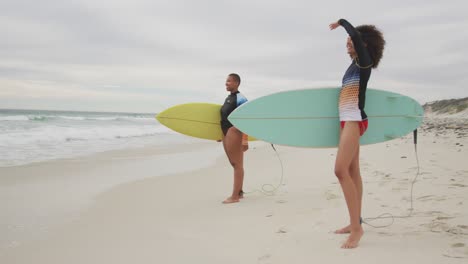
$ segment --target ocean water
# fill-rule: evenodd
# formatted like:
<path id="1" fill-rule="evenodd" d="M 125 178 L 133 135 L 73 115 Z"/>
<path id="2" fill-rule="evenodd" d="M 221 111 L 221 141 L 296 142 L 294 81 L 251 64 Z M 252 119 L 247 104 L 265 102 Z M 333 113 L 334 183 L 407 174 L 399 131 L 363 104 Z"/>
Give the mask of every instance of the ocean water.
<path id="1" fill-rule="evenodd" d="M 91 204 L 95 196 L 119 185 L 151 177 L 176 174 L 203 168 L 215 164 L 217 156 L 224 155 L 221 144 L 207 144 L 207 147 L 189 149 L 174 153 L 154 154 L 149 159 L 120 157 L 111 158 L 116 165 L 98 167 L 93 169 L 74 172 L 55 172 L 55 167 L 50 167 L 51 174 L 38 174 L 33 177 L 23 174 L 26 180 L 20 181 L 13 185 L 0 183 L 0 209 L 0 256 L 5 252 L 24 243 L 47 235 L 56 226 L 71 222 L 79 216 L 79 212 Z M 200 140 L 179 134 L 159 124 L 155 118 L 155 114 L 79 112 L 64 111 L 12 110 L 0 110 L 0 167 L 9 167 L 50 160 L 77 157 L 110 150 L 136 148 L 150 146 L 160 146 L 165 149 L 190 143 L 200 142 Z M 2 168 L 7 172 L 10 168 Z"/>
<path id="2" fill-rule="evenodd" d="M 155 114 L 125 113 L 90 112 L 58 111 L 0 109 L 0 167 L 14 166 L 43 161 L 64 158 L 70 158 L 109 150 L 165 144 L 182 143 L 190 139 L 172 131 L 158 123 L 155 118 Z"/>

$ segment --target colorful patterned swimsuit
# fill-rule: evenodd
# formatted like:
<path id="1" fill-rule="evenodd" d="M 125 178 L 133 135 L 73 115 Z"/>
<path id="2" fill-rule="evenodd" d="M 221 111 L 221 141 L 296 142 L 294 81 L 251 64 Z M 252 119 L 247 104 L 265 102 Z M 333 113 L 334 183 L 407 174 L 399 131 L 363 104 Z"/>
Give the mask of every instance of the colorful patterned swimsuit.
<path id="1" fill-rule="evenodd" d="M 357 58 L 351 63 L 343 77 L 339 100 L 339 113 L 340 121 L 363 121 L 367 120 L 367 116 L 364 110 L 365 104 L 367 84 L 371 74 L 371 70 L 373 63 L 370 55 L 362 40 L 359 32 L 347 21 L 341 18 L 338 23 L 343 26 L 351 38 L 355 50 L 357 54 Z"/>

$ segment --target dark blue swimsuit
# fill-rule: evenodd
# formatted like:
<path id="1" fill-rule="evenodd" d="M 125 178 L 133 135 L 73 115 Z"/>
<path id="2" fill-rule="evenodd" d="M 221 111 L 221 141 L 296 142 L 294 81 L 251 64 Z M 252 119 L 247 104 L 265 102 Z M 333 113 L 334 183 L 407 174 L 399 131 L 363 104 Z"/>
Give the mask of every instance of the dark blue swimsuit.
<path id="1" fill-rule="evenodd" d="M 220 111 L 221 113 L 221 127 L 224 135 L 226 136 L 228 129 L 233 126 L 230 122 L 229 123 L 228 117 L 231 113 L 233 111 L 239 106 L 248 101 L 247 100 L 238 90 L 237 92 L 231 93 L 226 99 Z"/>

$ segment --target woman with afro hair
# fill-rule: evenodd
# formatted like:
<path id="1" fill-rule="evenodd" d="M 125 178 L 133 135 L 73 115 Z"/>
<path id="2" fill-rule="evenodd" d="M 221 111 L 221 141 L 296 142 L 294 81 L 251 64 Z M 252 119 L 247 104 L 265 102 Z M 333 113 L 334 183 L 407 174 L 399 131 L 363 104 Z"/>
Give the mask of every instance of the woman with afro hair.
<path id="1" fill-rule="evenodd" d="M 359 164 L 359 139 L 365 132 L 368 126 L 367 116 L 364 110 L 365 105 L 367 84 L 371 74 L 372 69 L 378 66 L 382 57 L 385 43 L 382 33 L 373 25 L 362 25 L 355 28 L 345 19 L 341 19 L 334 23 L 330 24 L 330 29 L 333 30 L 341 26 L 346 30 L 349 36 L 347 40 L 347 52 L 350 56 L 352 61 L 344 75 L 338 103 L 341 129 L 340 134 L 340 138 L 335 165 L 335 174 L 338 179 L 344 194 L 349 214 L 350 224 L 336 231 L 337 234 L 349 234 L 347 240 L 342 244 L 341 248 L 354 248 L 358 246 L 360 240 L 364 233 L 361 225 L 362 221 L 361 214 L 363 187 Z"/>

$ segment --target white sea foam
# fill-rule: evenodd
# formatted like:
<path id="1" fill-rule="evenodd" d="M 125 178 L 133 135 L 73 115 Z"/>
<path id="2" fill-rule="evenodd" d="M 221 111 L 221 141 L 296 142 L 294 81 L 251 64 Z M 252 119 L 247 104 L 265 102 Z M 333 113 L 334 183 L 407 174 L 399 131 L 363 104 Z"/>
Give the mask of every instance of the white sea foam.
<path id="1" fill-rule="evenodd" d="M 0 110 L 0 122 L 0 133 L 0 166 L 8 166 L 24 164 L 32 162 L 69 157 L 127 147 L 142 146 L 146 144 L 166 144 L 167 138 L 181 137 L 174 132 L 158 123 L 152 114 L 93 113 L 71 112 L 29 111 L 21 110 L 17 112 L 13 110 Z"/>

